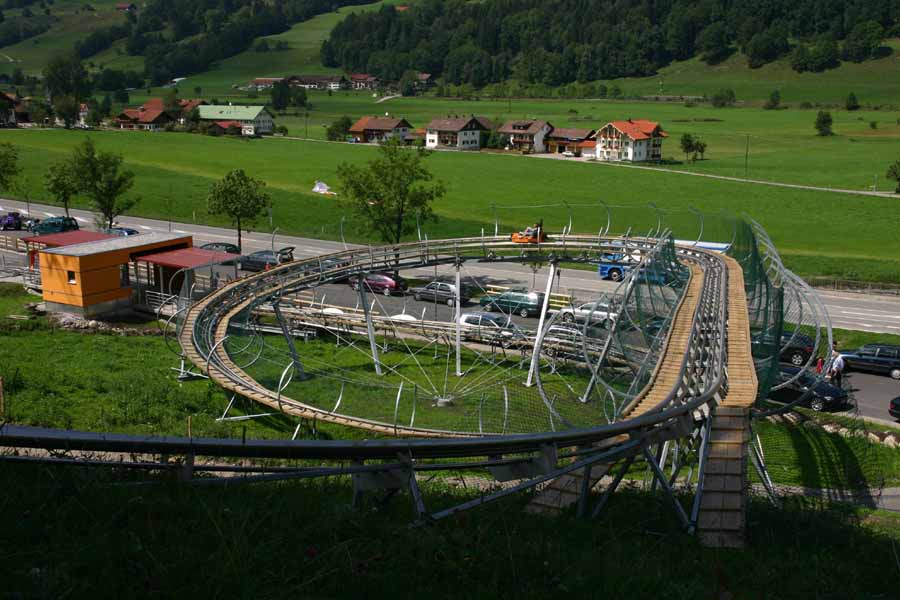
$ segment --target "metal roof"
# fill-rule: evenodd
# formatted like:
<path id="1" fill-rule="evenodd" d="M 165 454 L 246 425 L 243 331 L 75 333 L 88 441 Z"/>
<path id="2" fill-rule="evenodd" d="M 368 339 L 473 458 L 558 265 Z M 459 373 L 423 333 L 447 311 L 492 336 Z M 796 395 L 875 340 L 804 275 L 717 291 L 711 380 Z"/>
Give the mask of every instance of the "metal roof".
<path id="1" fill-rule="evenodd" d="M 259 105 L 239 106 L 237 105 L 204 105 L 197 107 L 200 119 L 205 120 L 238 120 L 251 121 L 257 118 L 266 107 Z"/>
<path id="2" fill-rule="evenodd" d="M 146 255 L 137 259 L 138 262 L 145 262 L 173 268 L 195 268 L 201 266 L 220 263 L 240 258 L 240 255 L 195 247 L 191 247 Z"/>
<path id="3" fill-rule="evenodd" d="M 150 233 L 121 237 L 117 236 L 106 239 L 75 244 L 63 247 L 43 250 L 44 253 L 70 256 L 86 256 L 115 251 L 135 249 L 156 244 L 179 240 L 189 244 L 192 236 L 180 234 L 151 232 Z"/>
<path id="4" fill-rule="evenodd" d="M 112 238 L 112 235 L 94 231 L 82 230 L 74 230 L 65 232 L 53 233 L 22 238 L 23 242 L 45 244 L 47 248 L 59 247 Z"/>

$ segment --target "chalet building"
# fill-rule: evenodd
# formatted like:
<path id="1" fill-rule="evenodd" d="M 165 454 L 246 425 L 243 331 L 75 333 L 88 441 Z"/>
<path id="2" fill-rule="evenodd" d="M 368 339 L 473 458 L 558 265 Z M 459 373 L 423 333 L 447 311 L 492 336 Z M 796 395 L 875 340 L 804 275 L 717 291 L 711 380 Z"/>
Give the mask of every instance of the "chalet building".
<path id="1" fill-rule="evenodd" d="M 636 120 L 629 119 L 622 121 L 613 121 L 601 128 L 594 136 L 596 143 L 595 155 L 598 160 L 638 162 L 661 160 L 661 148 L 663 139 L 669 136 L 658 123 L 644 119 Z"/>
<path id="2" fill-rule="evenodd" d="M 300 87 L 307 89 L 330 90 L 334 91 L 348 88 L 351 84 L 346 78 L 341 75 L 294 75 L 287 79 L 291 86 Z"/>
<path id="3" fill-rule="evenodd" d="M 357 90 L 376 90 L 380 82 L 375 76 L 364 73 L 355 73 L 349 75 L 349 84 L 352 89 Z"/>
<path id="4" fill-rule="evenodd" d="M 115 6 L 116 10 L 122 12 L 126 12 L 130 13 L 132 12 L 136 12 L 138 8 L 135 3 L 117 3 Z"/>
<path id="5" fill-rule="evenodd" d="M 167 112 L 162 108 L 148 107 L 142 106 L 138 108 L 124 108 L 117 118 L 118 128 L 123 129 L 154 131 L 163 130 L 166 126 L 174 121 L 174 117 Z"/>
<path id="6" fill-rule="evenodd" d="M 540 120 L 513 120 L 505 123 L 498 129 L 498 133 L 509 136 L 509 148 L 525 153 L 542 153 L 546 152 L 545 138 L 552 131 L 553 127 L 550 123 Z"/>
<path id="7" fill-rule="evenodd" d="M 259 91 L 272 88 L 277 83 L 284 81 L 285 77 L 264 77 L 260 78 L 256 78 L 250 81 L 248 85 L 249 88 Z"/>
<path id="8" fill-rule="evenodd" d="M 177 121 L 184 126 L 188 116 L 194 109 L 198 109 L 200 106 L 204 106 L 209 104 L 208 102 L 202 99 L 180 99 L 179 102 L 180 114 Z"/>
<path id="9" fill-rule="evenodd" d="M 206 122 L 229 122 L 237 122 L 241 128 L 241 134 L 245 136 L 255 136 L 272 134 L 275 126 L 273 117 L 264 106 L 254 105 L 247 106 L 229 105 L 201 105 L 197 107 L 200 120 Z"/>
<path id="10" fill-rule="evenodd" d="M 431 88 L 434 84 L 434 79 L 430 73 L 420 72 L 416 74 L 416 85 L 417 89 L 421 90 L 425 90 Z"/>
<path id="11" fill-rule="evenodd" d="M 481 142 L 481 133 L 487 129 L 478 119 L 473 116 L 467 117 L 451 117 L 434 119 L 426 126 L 425 147 L 434 148 L 464 150 L 479 150 Z"/>
<path id="12" fill-rule="evenodd" d="M 368 116 L 364 116 L 351 126 L 348 132 L 355 141 L 361 143 L 379 143 L 395 137 L 405 142 L 409 137 L 412 127 L 409 122 L 402 118 Z"/>
<path id="13" fill-rule="evenodd" d="M 580 157 L 587 147 L 593 149 L 596 144 L 590 139 L 595 133 L 595 129 L 569 128 L 554 128 L 546 137 L 548 152 L 553 153 L 560 153 L 569 152 L 573 155 Z M 590 154 L 594 154 L 593 150 Z"/>

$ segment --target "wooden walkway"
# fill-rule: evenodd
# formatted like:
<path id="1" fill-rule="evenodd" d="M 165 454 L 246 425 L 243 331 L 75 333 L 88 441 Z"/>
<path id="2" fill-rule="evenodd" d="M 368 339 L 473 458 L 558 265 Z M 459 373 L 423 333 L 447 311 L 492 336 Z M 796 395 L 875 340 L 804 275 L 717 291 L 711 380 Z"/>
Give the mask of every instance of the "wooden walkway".
<path id="1" fill-rule="evenodd" d="M 701 268 L 695 264 L 690 263 L 690 278 L 675 315 L 661 357 L 656 366 L 651 381 L 631 403 L 624 409 L 620 420 L 636 417 L 654 409 L 663 402 L 677 382 L 680 375 L 680 368 L 689 342 L 695 312 L 703 286 L 704 274 Z M 532 513 L 554 515 L 576 503 L 580 495 L 584 474 L 583 470 L 578 470 L 552 480 L 536 494 L 525 510 Z M 595 488 L 602 477 L 606 475 L 612 466 L 609 462 L 593 466 L 590 474 L 591 478 L 590 489 Z M 620 440 L 613 441 L 626 441 L 628 436 L 620 436 Z"/>
<path id="2" fill-rule="evenodd" d="M 743 548 L 745 538 L 747 497 L 748 493 L 747 460 L 750 435 L 750 421 L 749 412 L 756 400 L 758 384 L 751 352 L 749 318 L 742 270 L 737 261 L 725 256 L 729 279 L 728 296 L 728 329 L 727 394 L 713 413 L 708 457 L 704 471 L 704 489 L 697 526 L 700 539 L 703 544 L 714 547 Z"/>

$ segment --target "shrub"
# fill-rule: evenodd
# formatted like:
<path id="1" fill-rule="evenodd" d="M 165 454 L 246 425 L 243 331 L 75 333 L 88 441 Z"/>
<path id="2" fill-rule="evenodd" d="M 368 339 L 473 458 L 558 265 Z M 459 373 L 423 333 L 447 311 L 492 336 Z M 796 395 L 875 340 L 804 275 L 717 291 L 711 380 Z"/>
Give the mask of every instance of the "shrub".
<path id="1" fill-rule="evenodd" d="M 711 102 L 713 106 L 719 108 L 733 106 L 736 101 L 736 96 L 734 90 L 730 89 L 723 89 L 714 94 L 711 98 Z"/>

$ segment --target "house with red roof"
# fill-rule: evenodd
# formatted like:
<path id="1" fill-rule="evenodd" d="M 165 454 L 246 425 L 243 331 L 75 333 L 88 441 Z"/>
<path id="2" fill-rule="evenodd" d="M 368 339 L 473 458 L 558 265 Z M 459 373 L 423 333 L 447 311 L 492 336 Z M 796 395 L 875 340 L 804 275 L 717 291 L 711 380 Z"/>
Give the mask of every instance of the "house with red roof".
<path id="1" fill-rule="evenodd" d="M 350 87 L 355 90 L 375 90 L 379 85 L 379 80 L 375 76 L 365 73 L 351 73 L 348 78 Z"/>
<path id="2" fill-rule="evenodd" d="M 613 121 L 604 126 L 593 136 L 596 142 L 595 155 L 598 160 L 635 162 L 658 161 L 662 158 L 661 152 L 662 142 L 668 135 L 657 122 L 641 119 L 628 119 L 621 121 Z"/>
<path id="3" fill-rule="evenodd" d="M 120 129 L 127 129 L 153 131 L 158 131 L 163 129 L 175 119 L 162 108 L 147 108 L 146 104 L 137 108 L 129 108 L 123 109 L 117 118 L 117 122 Z"/>
<path id="4" fill-rule="evenodd" d="M 505 123 L 498 129 L 498 133 L 509 137 L 508 148 L 525 153 L 546 153 L 545 137 L 553 130 L 553 126 L 548 122 L 540 120 L 512 120 Z"/>
<path id="5" fill-rule="evenodd" d="M 0 92 L 0 127 L 16 127 L 16 113 L 15 109 L 18 102 L 18 97 L 11 93 L 6 93 Z"/>
<path id="6" fill-rule="evenodd" d="M 593 155 L 595 144 L 590 138 L 595 134 L 595 129 L 573 128 L 555 128 L 546 136 L 548 152 L 553 153 L 571 153 L 566 156 L 581 156 L 585 150 L 591 149 L 589 154 Z"/>
<path id="7" fill-rule="evenodd" d="M 395 137 L 405 142 L 409 136 L 412 127 L 408 121 L 402 118 L 369 116 L 364 116 L 351 126 L 348 132 L 355 141 L 361 143 L 379 143 Z"/>

